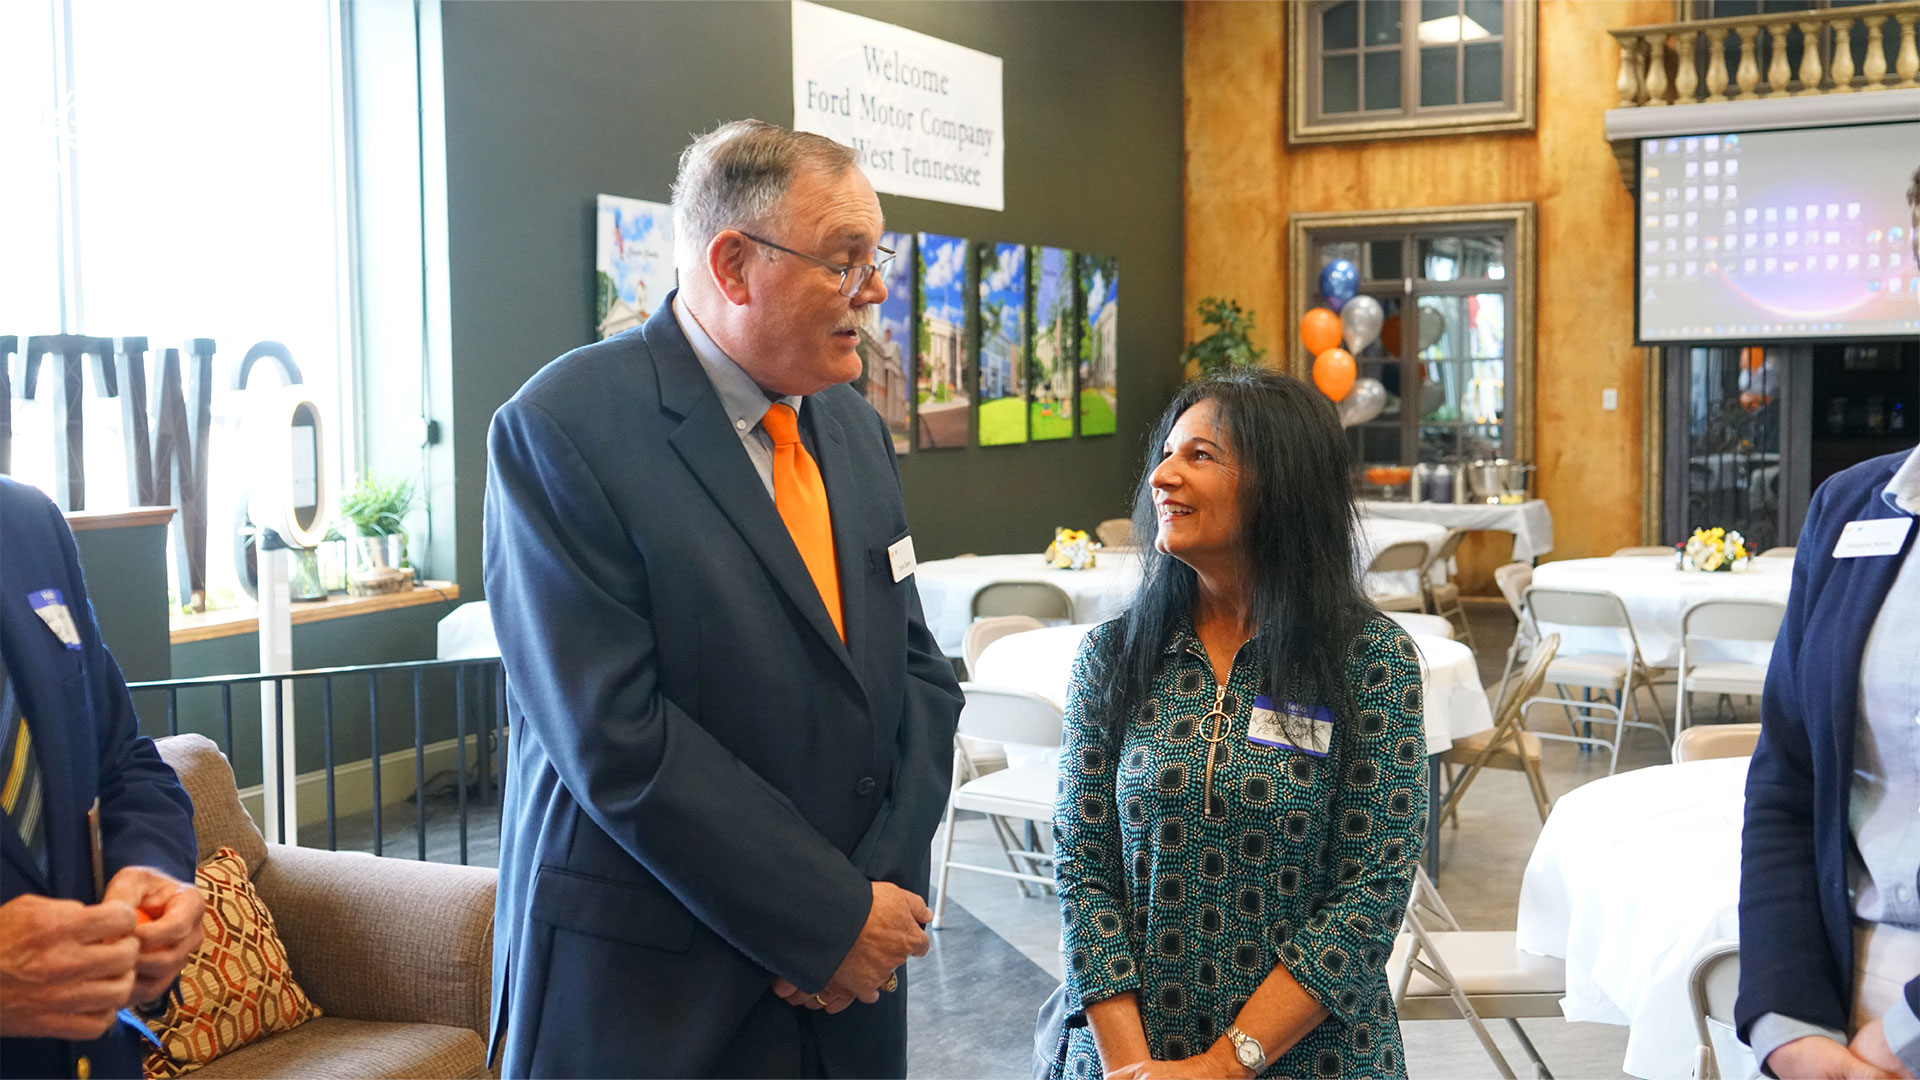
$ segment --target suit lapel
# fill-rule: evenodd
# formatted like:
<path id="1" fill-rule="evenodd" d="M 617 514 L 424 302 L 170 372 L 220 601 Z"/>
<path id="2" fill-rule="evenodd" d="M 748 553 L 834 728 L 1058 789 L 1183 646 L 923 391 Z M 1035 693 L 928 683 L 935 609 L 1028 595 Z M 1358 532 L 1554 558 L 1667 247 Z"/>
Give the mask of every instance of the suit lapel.
<path id="1" fill-rule="evenodd" d="M 858 526 L 865 516 L 859 512 L 860 490 L 853 474 L 852 458 L 840 423 L 828 413 L 821 395 L 816 395 L 803 410 L 814 432 L 819 464 L 828 494 L 842 604 L 842 615 L 849 655 L 864 660 L 869 654 L 867 636 L 870 630 L 865 600 L 870 569 L 863 531 Z"/>
<path id="2" fill-rule="evenodd" d="M 1850 777 L 1853 770 L 1853 738 L 1859 703 L 1860 670 L 1870 631 L 1901 567 L 1915 545 L 1920 523 L 1910 528 L 1901 551 L 1891 556 L 1874 556 L 1835 560 L 1834 577 L 1845 575 L 1841 611 L 1854 614 L 1837 628 L 1842 637 L 1833 654 L 1835 667 L 1833 737 L 1841 776 Z M 1870 491 L 1867 505 L 1859 514 L 1860 521 L 1907 516 L 1885 503 L 1885 480 Z M 1844 807 L 1847 798 L 1843 787 L 1840 802 Z"/>
<path id="3" fill-rule="evenodd" d="M 737 434 L 732 429 L 720 399 L 672 314 L 672 294 L 642 329 L 658 374 L 663 405 L 683 418 L 668 438 L 679 457 L 738 531 L 770 575 L 858 683 L 858 673 L 791 538 Z M 843 587 L 843 618 L 847 605 Z M 836 547 L 840 527 L 836 519 Z"/>

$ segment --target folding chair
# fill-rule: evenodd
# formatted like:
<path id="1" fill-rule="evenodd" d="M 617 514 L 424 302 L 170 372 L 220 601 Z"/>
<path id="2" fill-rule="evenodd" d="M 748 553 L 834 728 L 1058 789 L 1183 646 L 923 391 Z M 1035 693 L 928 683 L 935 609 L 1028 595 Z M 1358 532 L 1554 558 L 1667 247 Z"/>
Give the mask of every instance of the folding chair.
<path id="1" fill-rule="evenodd" d="M 1676 556 L 1677 548 L 1670 546 L 1655 546 L 1631 546 L 1619 548 L 1613 551 L 1609 557 Z"/>
<path id="2" fill-rule="evenodd" d="M 1033 872 L 1034 864 L 1052 864 L 1054 856 L 1046 851 L 1008 850 L 1008 859 L 1024 861 L 1029 869 L 1003 869 L 953 860 L 954 825 L 957 812 L 963 810 L 1050 825 L 1057 785 L 1057 754 L 967 780 L 957 753 L 952 789 L 942 828 L 943 838 L 932 927 L 942 927 L 950 869 L 962 869 L 1051 887 L 1054 878 Z M 1059 708 L 1042 696 L 1020 689 L 963 683 L 966 702 L 959 719 L 958 734 L 982 740 L 1057 749 L 1061 744 L 1063 718 Z"/>
<path id="3" fill-rule="evenodd" d="M 1673 745 L 1673 759 L 1674 763 L 1732 757 L 1751 757 L 1756 749 L 1761 727 L 1760 723 L 1730 723 L 1696 726 L 1685 729 L 1675 737 Z"/>
<path id="4" fill-rule="evenodd" d="M 1565 962 L 1556 958 L 1538 956 L 1517 950 L 1513 931 L 1462 931 L 1424 870 L 1417 867 L 1404 924 L 1386 971 L 1395 988 L 1395 1003 L 1401 1021 L 1463 1019 L 1468 1023 L 1501 1076 L 1512 1080 L 1516 1075 L 1488 1032 L 1483 1018 L 1504 1019 L 1532 1062 L 1535 1078 L 1551 1080 L 1551 1073 L 1517 1019 L 1562 1017 L 1559 1001 L 1565 994 Z"/>
<path id="5" fill-rule="evenodd" d="M 1739 948 L 1737 940 L 1724 940 L 1711 943 L 1695 954 L 1689 978 L 1689 995 L 1697 1041 L 1693 1078 L 1697 1080 L 1718 1080 L 1725 1075 L 1740 1080 L 1757 1075 L 1758 1068 L 1750 1050 L 1738 1041 L 1733 1018 L 1739 978 Z"/>
<path id="6" fill-rule="evenodd" d="M 1523 705 L 1523 714 L 1535 704 L 1560 704 L 1568 720 L 1569 734 L 1537 732 L 1538 737 L 1608 748 L 1610 755 L 1609 776 L 1617 770 L 1619 747 L 1629 726 L 1657 731 L 1671 745 L 1663 711 L 1652 689 L 1654 670 L 1646 665 L 1624 603 L 1612 593 L 1563 590 L 1529 586 L 1523 600 L 1533 635 L 1542 640 L 1541 624 L 1612 631 L 1625 646 L 1620 652 L 1586 652 L 1558 656 L 1547 670 L 1546 681 L 1559 689 L 1563 697 L 1530 697 Z M 1582 733 L 1574 724 L 1576 710 L 1582 721 L 1614 724 L 1612 740 Z M 1660 723 L 1652 724 L 1642 721 L 1635 689 L 1645 689 Z M 1581 699 L 1571 698 L 1568 687 L 1581 687 L 1588 695 Z"/>
<path id="7" fill-rule="evenodd" d="M 1115 518 L 1101 521 L 1096 527 L 1095 535 L 1100 544 L 1106 547 L 1124 547 L 1133 544 L 1133 529 L 1131 520 L 1126 518 Z"/>
<path id="8" fill-rule="evenodd" d="M 1460 591 L 1457 581 L 1436 582 L 1431 575 L 1435 567 L 1449 568 L 1468 530 L 1452 527 L 1427 561 L 1421 572 L 1420 581 L 1425 592 L 1429 610 L 1452 623 L 1457 619 L 1459 634 L 1453 636 L 1464 639 L 1470 649 L 1475 648 L 1469 620 L 1460 599 Z"/>
<path id="9" fill-rule="evenodd" d="M 1424 573 L 1428 563 L 1428 545 L 1421 541 L 1403 541 L 1388 545 L 1377 552 L 1365 570 L 1366 575 L 1402 572 Z M 1407 593 L 1395 592 L 1369 593 L 1369 598 L 1381 611 L 1427 611 L 1425 592 L 1417 579 L 1414 591 Z"/>
<path id="10" fill-rule="evenodd" d="M 984 586 L 972 597 L 971 614 L 974 619 L 997 616 L 1024 615 L 1043 620 L 1071 621 L 1073 612 L 1071 598 L 1059 587 L 1047 582 L 1021 581 L 995 581 Z"/>
<path id="11" fill-rule="evenodd" d="M 1003 637 L 1018 633 L 1045 628 L 1046 624 L 1038 618 L 1022 614 L 991 616 L 975 619 L 963 632 L 962 653 L 970 677 L 977 666 L 978 660 L 987 646 Z"/>
<path id="12" fill-rule="evenodd" d="M 1527 655 L 1534 642 L 1532 630 L 1525 615 L 1524 592 L 1531 585 L 1533 566 L 1515 561 L 1496 568 L 1493 575 L 1497 586 L 1516 619 L 1515 632 L 1508 651 L 1502 675 L 1500 696 L 1503 698 L 1515 665 Z"/>
<path id="13" fill-rule="evenodd" d="M 1692 662 L 1688 654 L 1691 640 L 1712 642 L 1739 641 L 1771 645 L 1785 616 L 1785 606 L 1773 601 L 1743 600 L 1703 600 L 1690 605 L 1682 614 L 1676 695 L 1676 731 L 1687 729 L 1691 693 L 1700 692 L 1716 693 L 1724 697 L 1731 694 L 1757 695 L 1763 693 L 1768 664 L 1732 661 Z"/>
<path id="14" fill-rule="evenodd" d="M 1797 548 L 1793 546 L 1776 546 L 1760 552 L 1756 557 L 1761 558 L 1778 558 L 1793 559 L 1797 552 Z"/>
<path id="15" fill-rule="evenodd" d="M 1559 634 L 1547 636 L 1535 649 L 1514 693 L 1508 694 L 1503 690 L 1501 705 L 1493 728 L 1455 741 L 1451 747 L 1438 756 L 1444 766 L 1464 766 L 1464 771 L 1452 779 L 1440 809 L 1442 824 L 1451 816 L 1457 821 L 1457 803 L 1483 767 L 1510 769 L 1525 772 L 1542 823 L 1549 817 L 1552 801 L 1543 777 L 1539 736 L 1524 729 L 1524 705 L 1539 693 L 1560 642 Z"/>
<path id="16" fill-rule="evenodd" d="M 964 632 L 962 650 L 968 678 L 973 678 L 980 658 L 989 644 L 1003 637 L 1046 627 L 1039 619 L 1024 615 L 982 617 L 971 623 Z M 964 760 L 966 767 L 964 780 L 972 780 L 1007 768 L 1009 763 L 1004 744 L 957 735 L 956 762 Z M 1012 869 L 1019 870 L 1021 865 L 1014 853 L 1027 848 L 1009 822 L 998 816 L 988 817 Z M 1022 897 L 1034 895 L 1028 882 L 1022 881 L 1017 884 Z"/>

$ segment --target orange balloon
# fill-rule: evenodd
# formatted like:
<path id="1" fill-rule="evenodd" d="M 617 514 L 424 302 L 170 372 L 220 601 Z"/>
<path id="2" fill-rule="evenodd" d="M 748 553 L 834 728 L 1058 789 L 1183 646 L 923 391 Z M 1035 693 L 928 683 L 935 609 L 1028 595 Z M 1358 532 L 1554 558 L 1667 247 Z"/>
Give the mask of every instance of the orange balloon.
<path id="1" fill-rule="evenodd" d="M 1755 346 L 1742 350 L 1741 365 L 1744 370 L 1751 373 L 1759 370 L 1764 366 L 1765 358 L 1764 348 Z"/>
<path id="2" fill-rule="evenodd" d="M 1307 311 L 1301 320 L 1300 329 L 1301 340 L 1310 355 L 1317 356 L 1329 349 L 1336 347 L 1341 343 L 1343 330 L 1340 316 L 1325 307 L 1317 307 Z"/>
<path id="3" fill-rule="evenodd" d="M 1351 390 L 1356 378 L 1356 366 L 1353 356 L 1344 349 L 1335 346 L 1318 354 L 1312 366 L 1312 376 L 1316 386 L 1331 400 L 1337 402 L 1343 399 Z"/>
<path id="4" fill-rule="evenodd" d="M 1399 313 L 1386 318 L 1382 327 L 1379 339 L 1385 352 L 1389 356 L 1398 356 L 1400 352 L 1401 323 Z"/>

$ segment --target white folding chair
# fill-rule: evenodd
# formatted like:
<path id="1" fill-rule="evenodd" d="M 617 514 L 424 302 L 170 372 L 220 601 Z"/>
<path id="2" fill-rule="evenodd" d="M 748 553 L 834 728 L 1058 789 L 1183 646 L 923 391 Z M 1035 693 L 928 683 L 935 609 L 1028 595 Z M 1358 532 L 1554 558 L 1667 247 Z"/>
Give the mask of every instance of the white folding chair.
<path id="1" fill-rule="evenodd" d="M 1374 556 L 1365 571 L 1369 575 L 1412 571 L 1416 576 L 1415 587 L 1412 592 L 1369 592 L 1369 599 L 1382 611 L 1417 611 L 1425 613 L 1427 609 L 1425 591 L 1417 577 L 1427 569 L 1429 550 L 1424 541 L 1401 541 L 1382 548 Z"/>
<path id="2" fill-rule="evenodd" d="M 1736 939 L 1711 942 L 1694 955 L 1689 978 L 1689 995 L 1697 1041 L 1693 1077 L 1697 1080 L 1718 1080 L 1722 1077 L 1744 1080 L 1759 1073 L 1751 1052 L 1738 1038 L 1734 1025 L 1734 1011 L 1739 979 L 1739 947 Z"/>
<path id="3" fill-rule="evenodd" d="M 1532 698 L 1544 683 L 1547 669 L 1559 647 L 1559 635 L 1551 635 L 1538 644 L 1512 694 L 1503 687 L 1493 728 L 1455 740 L 1450 748 L 1437 755 L 1439 763 L 1447 768 L 1451 780 L 1439 810 L 1441 824 L 1453 816 L 1457 827 L 1457 802 L 1481 770 L 1487 767 L 1522 771 L 1526 776 L 1542 823 L 1548 819 L 1552 801 L 1542 773 L 1539 737 L 1525 729 L 1523 704 Z M 1464 770 L 1454 775 L 1455 765 Z"/>
<path id="4" fill-rule="evenodd" d="M 1540 738 L 1603 747 L 1610 752 L 1609 776 L 1617 770 L 1619 749 L 1627 727 L 1640 727 L 1655 731 L 1671 746 L 1664 715 L 1652 688 L 1654 671 L 1646 665 L 1624 603 L 1613 593 L 1550 589 L 1531 585 L 1522 598 L 1535 640 L 1544 639 L 1541 624 L 1612 632 L 1620 651 L 1562 652 L 1548 669 L 1546 681 L 1559 689 L 1562 697 L 1534 696 L 1522 704 L 1525 711 L 1537 704 L 1560 704 L 1568 720 L 1569 733 L 1536 732 Z M 1580 721 L 1614 724 L 1612 739 L 1582 733 L 1575 725 L 1576 711 Z M 1644 689 L 1661 723 L 1652 724 L 1642 721 L 1635 689 Z M 1568 687 L 1577 687 L 1586 692 L 1583 698 L 1572 698 Z"/>
<path id="5" fill-rule="evenodd" d="M 1467 1022 L 1501 1076 L 1513 1080 L 1516 1075 L 1485 1026 L 1483 1018 L 1504 1019 L 1533 1063 L 1534 1075 L 1541 1080 L 1551 1080 L 1551 1073 L 1519 1023 L 1519 1018 L 1561 1018 L 1560 1000 L 1566 992 L 1564 961 L 1519 951 L 1513 931 L 1462 931 L 1424 870 L 1417 867 L 1403 927 L 1387 967 L 1388 980 L 1395 986 L 1395 1004 L 1401 1021 L 1462 1019 Z"/>
<path id="6" fill-rule="evenodd" d="M 1797 548 L 1793 546 L 1776 546 L 1760 552 L 1756 558 L 1778 558 L 1793 559 L 1797 552 Z"/>
<path id="7" fill-rule="evenodd" d="M 1057 784 L 1057 754 L 971 779 L 964 777 L 960 754 L 956 754 L 953 785 L 942 829 L 942 845 L 932 927 L 942 926 L 950 869 L 962 869 L 1051 887 L 1053 878 L 1033 872 L 1035 864 L 1052 864 L 1054 856 L 1043 850 L 1014 849 L 1007 852 L 1009 859 L 1025 862 L 1028 869 L 1003 869 L 953 860 L 954 825 L 957 812 L 963 810 L 1050 826 Z M 1058 707 L 1042 696 L 1017 688 L 987 686 L 970 682 L 961 684 L 966 701 L 959 719 L 958 734 L 986 741 L 1058 749 L 1061 743 L 1063 717 Z"/>
<path id="8" fill-rule="evenodd" d="M 1679 732 L 1674 739 L 1672 756 L 1675 763 L 1731 757 L 1751 757 L 1756 749 L 1761 729 L 1760 723 L 1730 723 L 1693 726 Z"/>
<path id="9" fill-rule="evenodd" d="M 1676 695 L 1676 731 L 1687 728 L 1691 694 L 1697 692 L 1752 695 L 1763 693 L 1768 664 L 1725 660 L 1697 662 L 1698 649 L 1693 658 L 1688 655 L 1693 642 L 1742 642 L 1771 645 L 1785 616 L 1785 606 L 1773 601 L 1716 599 L 1695 602 L 1682 614 Z"/>
<path id="10" fill-rule="evenodd" d="M 1047 582 L 1021 581 L 995 581 L 984 586 L 976 592 L 971 601 L 971 614 L 973 618 L 1013 615 L 1024 615 L 1043 620 L 1072 621 L 1072 602 L 1070 596 L 1058 586 Z"/>
<path id="11" fill-rule="evenodd" d="M 987 646 L 1003 637 L 1046 627 L 1042 620 L 1026 615 L 1007 615 L 982 617 L 969 624 L 963 635 L 962 651 L 968 678 L 973 678 L 980 658 Z M 972 780 L 1007 768 L 1009 763 L 1006 747 L 1000 743 L 957 735 L 956 762 L 963 760 L 966 766 L 964 780 Z M 1014 853 L 1025 848 L 1013 826 L 1003 818 L 990 815 L 989 820 L 1012 868 L 1018 870 L 1021 865 Z M 1017 886 L 1022 897 L 1033 895 L 1030 884 L 1022 880 Z"/>
<path id="12" fill-rule="evenodd" d="M 1534 641 L 1531 628 L 1525 615 L 1524 594 L 1532 582 L 1533 566 L 1515 561 L 1496 568 L 1493 575 L 1496 585 L 1509 606 L 1516 620 L 1516 627 L 1507 655 L 1501 679 L 1499 696 L 1504 697 L 1515 666 L 1529 655 Z"/>

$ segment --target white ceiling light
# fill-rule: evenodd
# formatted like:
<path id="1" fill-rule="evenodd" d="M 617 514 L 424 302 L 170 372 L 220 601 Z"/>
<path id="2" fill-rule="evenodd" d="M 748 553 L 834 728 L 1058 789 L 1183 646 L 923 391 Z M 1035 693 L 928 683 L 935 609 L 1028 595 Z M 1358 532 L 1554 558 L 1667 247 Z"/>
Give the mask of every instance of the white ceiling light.
<path id="1" fill-rule="evenodd" d="M 1471 18 L 1463 15 L 1456 15 L 1421 21 L 1418 25 L 1418 39 L 1421 45 L 1436 45 L 1449 44 L 1459 41 L 1473 41 L 1487 38 L 1491 36 L 1487 30 Z"/>

